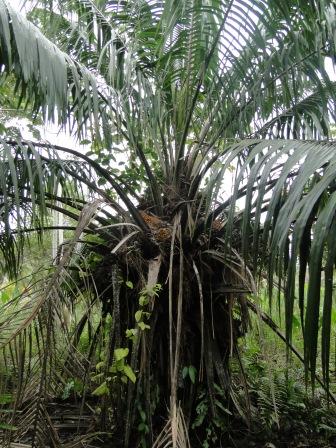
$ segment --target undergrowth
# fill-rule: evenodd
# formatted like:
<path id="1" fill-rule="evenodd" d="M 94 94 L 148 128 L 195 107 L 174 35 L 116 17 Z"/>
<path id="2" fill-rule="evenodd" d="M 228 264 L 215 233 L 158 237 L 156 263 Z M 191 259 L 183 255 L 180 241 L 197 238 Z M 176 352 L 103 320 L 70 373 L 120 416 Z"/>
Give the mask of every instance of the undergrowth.
<path id="1" fill-rule="evenodd" d="M 247 341 L 241 341 L 241 363 L 243 371 L 236 359 L 232 363 L 232 369 L 238 401 L 248 416 L 248 421 L 244 422 L 238 416 L 231 428 L 231 445 L 225 445 L 239 448 L 246 447 L 285 448 L 312 447 L 336 447 L 336 405 L 327 400 L 324 389 L 316 388 L 313 393 L 310 386 L 305 384 L 304 368 L 295 362 L 287 366 L 285 350 L 279 342 L 275 347 L 270 340 L 261 342 L 251 335 Z"/>

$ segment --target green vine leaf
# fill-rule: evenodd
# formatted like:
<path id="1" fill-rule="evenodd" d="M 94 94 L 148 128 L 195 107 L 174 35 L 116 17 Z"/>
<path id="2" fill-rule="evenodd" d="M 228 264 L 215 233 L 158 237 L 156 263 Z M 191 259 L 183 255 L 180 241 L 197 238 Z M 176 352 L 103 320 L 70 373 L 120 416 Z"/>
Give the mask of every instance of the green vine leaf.
<path id="1" fill-rule="evenodd" d="M 134 384 L 136 381 L 136 376 L 132 368 L 127 363 L 124 367 L 124 373 Z"/>
<path id="2" fill-rule="evenodd" d="M 140 329 L 144 331 L 150 329 L 150 326 L 149 325 L 144 323 L 145 322 L 139 322 L 138 324 Z"/>
<path id="3" fill-rule="evenodd" d="M 114 354 L 116 362 L 117 362 L 127 357 L 128 353 L 129 353 L 129 349 L 127 348 L 119 348 L 114 350 Z"/>
<path id="4" fill-rule="evenodd" d="M 192 383 L 195 384 L 196 376 L 196 374 L 197 372 L 195 367 L 191 365 L 188 369 L 189 377 Z"/>
<path id="5" fill-rule="evenodd" d="M 105 380 L 101 385 L 96 388 L 92 393 L 92 395 L 97 396 L 101 396 L 108 395 L 109 391 L 109 389 Z"/>
<path id="6" fill-rule="evenodd" d="M 105 366 L 105 362 L 103 361 L 101 361 L 97 363 L 96 366 L 96 370 L 98 371 L 103 370 L 101 369 Z"/>

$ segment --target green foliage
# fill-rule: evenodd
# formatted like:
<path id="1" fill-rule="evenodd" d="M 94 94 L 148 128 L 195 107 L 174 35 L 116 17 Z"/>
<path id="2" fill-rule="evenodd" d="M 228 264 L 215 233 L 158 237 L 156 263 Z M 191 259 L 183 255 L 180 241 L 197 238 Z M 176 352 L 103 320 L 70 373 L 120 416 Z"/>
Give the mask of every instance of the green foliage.
<path id="1" fill-rule="evenodd" d="M 114 350 L 114 355 L 116 362 L 118 362 L 122 360 L 127 357 L 128 353 L 129 353 L 129 349 L 128 348 L 122 349 L 124 348 L 119 348 Z"/>
<path id="2" fill-rule="evenodd" d="M 197 370 L 196 369 L 194 366 L 190 365 L 191 366 L 185 366 L 182 371 L 182 375 L 183 379 L 189 377 L 190 381 L 194 384 L 195 384 Z"/>
<path id="3" fill-rule="evenodd" d="M 74 379 L 69 379 L 69 381 L 65 384 L 61 397 L 62 400 L 67 400 L 73 395 L 75 395 L 82 396 L 84 384 L 81 380 L 77 378 L 72 378 Z"/>
<path id="4" fill-rule="evenodd" d="M 92 395 L 97 396 L 102 396 L 109 395 L 111 391 L 110 388 L 111 384 L 119 380 L 127 384 L 127 379 L 134 383 L 136 382 L 136 376 L 133 370 L 130 365 L 126 363 L 126 359 L 129 353 L 129 348 L 116 348 L 114 351 L 113 362 L 106 373 L 106 361 L 101 361 L 96 364 L 96 372 L 99 372 L 92 377 L 92 381 L 102 381 L 100 385 L 92 392 Z M 109 374 L 113 374 L 112 376 Z"/>
<path id="5" fill-rule="evenodd" d="M 16 438 L 33 427 L 32 446 L 51 445 L 48 409 L 40 404 L 61 390 L 65 397 L 75 392 L 74 378 L 78 378 L 99 402 L 101 430 L 112 427 L 122 446 L 189 447 L 189 435 L 205 447 L 221 443 L 221 437 L 228 434 L 234 406 L 241 408 L 231 384 L 229 358 L 237 352 L 238 338 L 247 331 L 248 307 L 257 312 L 255 279 L 267 280 L 270 306 L 277 286 L 287 345 L 304 335 L 303 346 L 306 382 L 314 385 L 320 343 L 322 375 L 328 387 L 332 347 L 333 285 L 335 258 L 336 154 L 329 127 L 335 116 L 336 85 L 324 67 L 326 60 L 335 61 L 336 8 L 333 1 L 224 0 L 136 1 L 41 0 L 26 3 L 28 14 L 25 18 L 6 0 L 0 0 L 0 100 L 5 106 L 16 101 L 31 114 L 57 123 L 91 146 L 87 153 L 38 141 L 29 143 L 2 123 L 0 131 L 0 268 L 14 279 L 19 274 L 32 233 L 52 230 L 51 211 L 62 213 L 72 233 L 43 279 L 34 277 L 15 297 L 1 297 L 0 346 L 4 364 L 14 375 L 13 381 L 4 383 L 3 393 L 15 394 L 15 408 L 25 410 Z M 258 388 L 249 380 L 255 407 L 260 410 L 264 426 L 272 430 L 290 410 L 303 400 L 294 386 L 273 374 L 269 383 L 263 363 L 249 363 L 259 380 Z M 71 324 L 66 323 L 64 309 L 74 313 Z M 144 396 L 155 396 L 145 404 Z"/>
<path id="6" fill-rule="evenodd" d="M 150 300 L 158 296 L 160 291 L 162 290 L 162 285 L 158 284 L 153 285 L 155 286 L 149 288 L 145 288 L 140 292 L 139 303 L 140 308 L 135 312 L 135 321 L 137 325 L 142 331 L 149 330 L 151 326 L 144 322 L 150 320 L 151 313 L 146 310 L 150 302 Z M 134 337 L 136 334 L 136 329 L 127 329 L 126 332 L 127 337 Z"/>
<path id="7" fill-rule="evenodd" d="M 197 400 L 197 404 L 195 409 L 196 413 L 196 417 L 191 425 L 193 429 L 204 426 L 205 428 L 205 433 L 204 438 L 202 441 L 202 447 L 207 448 L 217 445 L 223 436 L 229 429 L 227 417 L 232 415 L 231 411 L 226 406 L 226 400 L 224 391 L 216 384 L 214 385 L 215 391 L 215 395 L 213 398 L 214 415 L 211 409 L 210 398 L 206 392 L 207 391 L 201 391 L 198 395 Z"/>
<path id="8" fill-rule="evenodd" d="M 107 381 L 103 381 L 92 393 L 92 395 L 99 396 L 108 395 L 109 393 L 109 389 L 107 383 Z"/>
<path id="9" fill-rule="evenodd" d="M 18 428 L 16 426 L 5 423 L 0 422 L 0 429 L 3 430 L 16 431 Z"/>
<path id="10" fill-rule="evenodd" d="M 3 404 L 8 404 L 12 402 L 13 400 L 13 396 L 10 394 L 1 394 L 0 397 L 0 402 L 1 406 Z"/>
<path id="11" fill-rule="evenodd" d="M 140 423 L 138 425 L 137 429 L 140 434 L 140 444 L 141 448 L 147 448 L 146 437 L 146 436 L 149 432 L 149 430 L 146 413 L 145 412 L 142 408 L 141 404 L 139 403 L 137 407 L 139 414 L 140 419 Z"/>
<path id="12" fill-rule="evenodd" d="M 294 363 L 290 366 L 286 363 L 285 347 L 269 333 L 265 330 L 262 342 L 256 335 L 249 335 L 244 344 L 241 355 L 241 366 L 235 359 L 232 363 L 232 367 L 236 394 L 242 408 L 247 408 L 249 427 L 246 431 L 245 446 L 262 446 L 266 444 L 287 444 L 292 447 L 307 444 L 311 446 L 328 447 L 333 445 L 334 441 L 336 408 L 334 403 L 328 402 L 323 389 L 316 389 L 313 396 L 310 389 L 306 387 L 304 369 L 302 365 Z M 236 415 L 237 423 L 230 423 L 234 426 L 244 424 Z"/>

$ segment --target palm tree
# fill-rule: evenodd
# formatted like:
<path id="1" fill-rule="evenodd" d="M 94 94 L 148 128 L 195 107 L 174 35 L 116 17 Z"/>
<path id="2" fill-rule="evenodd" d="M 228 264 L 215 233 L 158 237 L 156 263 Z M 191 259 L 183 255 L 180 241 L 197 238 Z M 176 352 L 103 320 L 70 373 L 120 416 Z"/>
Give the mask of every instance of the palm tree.
<path id="1" fill-rule="evenodd" d="M 285 304 L 287 345 L 291 348 L 294 305 L 298 301 L 305 347 L 304 358 L 306 373 L 314 385 L 321 317 L 321 354 L 324 382 L 328 388 L 335 246 L 335 145 L 328 137 L 334 117 L 335 85 L 324 65 L 335 57 L 335 4 L 331 1 L 224 0 L 120 1 L 94 0 L 36 1 L 27 18 L 14 10 L 9 1 L 0 0 L 0 64 L 2 81 L 13 87 L 19 105 L 29 107 L 33 115 L 55 122 L 91 146 L 87 153 L 43 142 L 1 138 L 1 234 L 2 268 L 12 278 L 18 278 L 23 251 L 33 233 L 42 236 L 56 227 L 49 219 L 53 209 L 65 215 L 63 228 L 74 232 L 62 246 L 52 266 L 32 276 L 24 291 L 2 306 L 0 343 L 6 368 L 0 391 L 12 395 L 12 411 L 2 444 L 29 431 L 33 446 L 60 445 L 59 437 L 49 418 L 48 399 L 59 395 L 74 377 L 79 384 L 83 407 L 92 392 L 99 405 L 101 430 L 112 433 L 114 446 L 198 446 L 208 424 L 223 420 L 223 403 L 242 409 L 230 382 L 229 357 L 238 355 L 237 340 L 247 329 L 249 308 L 258 311 L 253 299 L 259 286 L 267 282 L 271 304 L 275 285 Z M 207 410 L 196 423 L 198 399 L 207 393 Z M 64 318 L 64 305 L 74 313 L 71 327 Z M 325 283 L 321 299 L 322 279 Z"/>

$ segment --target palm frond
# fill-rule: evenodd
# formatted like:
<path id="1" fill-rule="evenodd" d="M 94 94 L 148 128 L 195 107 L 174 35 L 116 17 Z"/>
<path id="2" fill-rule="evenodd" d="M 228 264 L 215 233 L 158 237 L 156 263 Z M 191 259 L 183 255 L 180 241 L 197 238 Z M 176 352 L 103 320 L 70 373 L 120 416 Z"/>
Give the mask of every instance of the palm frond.
<path id="1" fill-rule="evenodd" d="M 72 347 L 66 332 L 59 333 L 56 340 L 55 334 L 57 323 L 56 316 L 62 314 L 61 310 L 63 303 L 60 284 L 64 282 L 64 271 L 72 256 L 76 244 L 83 231 L 92 219 L 101 203 L 101 199 L 85 207 L 82 211 L 77 224 L 73 239 L 68 243 L 63 255 L 57 265 L 46 278 L 39 279 L 37 285 L 25 289 L 23 293 L 9 301 L 3 308 L 2 318 L 0 323 L 1 333 L 1 347 L 5 356 L 14 352 L 15 356 L 11 357 L 16 373 L 17 388 L 15 392 L 15 403 L 11 423 L 15 422 L 17 417 L 16 410 L 20 407 L 25 406 L 17 424 L 17 437 L 21 436 L 28 431 L 32 431 L 32 445 L 41 447 L 45 446 L 46 440 L 55 439 L 55 443 L 59 445 L 57 431 L 49 432 L 52 428 L 45 401 L 50 394 L 56 394 L 58 386 L 57 376 L 58 370 L 67 358 L 63 353 L 68 352 L 71 357 L 71 363 L 66 363 L 66 370 L 85 375 L 85 370 L 76 351 Z M 37 345 L 37 355 L 33 355 L 33 340 Z M 61 341 L 61 335 L 65 335 L 65 340 Z M 34 356 L 38 357 L 34 361 Z"/>
<path id="2" fill-rule="evenodd" d="M 334 259 L 334 248 L 331 244 L 329 235 L 333 226 L 335 211 L 335 157 L 335 144 L 331 142 L 305 142 L 284 140 L 266 141 L 255 140 L 250 142 L 240 143 L 233 147 L 224 163 L 224 170 L 232 161 L 235 154 L 243 159 L 237 175 L 233 194 L 227 209 L 226 242 L 231 241 L 235 222 L 240 222 L 242 233 L 242 252 L 246 260 L 252 252 L 254 259 L 254 269 L 263 257 L 268 270 L 271 285 L 274 275 L 285 281 L 286 337 L 291 342 L 293 311 L 294 307 L 296 270 L 300 261 L 300 270 L 309 265 L 308 293 L 301 295 L 301 308 L 306 310 L 305 325 L 305 360 L 308 369 L 315 371 L 316 364 L 321 280 L 324 269 L 323 254 L 328 254 L 328 260 Z M 325 279 L 326 288 L 325 305 L 328 310 L 333 279 L 329 260 L 328 267 L 329 277 Z M 310 232 L 311 248 L 307 247 L 309 255 L 302 252 L 302 244 L 307 226 Z M 243 209 L 237 212 L 235 206 L 242 190 L 245 203 Z M 328 341 L 322 338 L 325 356 L 329 349 Z M 300 291 L 307 279 L 305 275 L 300 278 Z M 224 208 L 221 206 L 209 216 L 216 216 Z M 268 207 L 263 212 L 263 206 L 266 202 Z M 328 319 L 322 324 L 328 327 Z M 322 330 L 325 338 L 326 331 Z"/>
<path id="3" fill-rule="evenodd" d="M 47 120 L 53 121 L 57 120 L 64 125 L 69 124 L 69 109 L 78 110 L 78 123 L 82 123 L 84 108 L 89 108 L 93 113 L 95 117 L 90 123 L 92 131 L 98 133 L 98 96 L 96 79 L 86 68 L 75 61 L 66 53 L 62 51 L 42 34 L 40 30 L 19 13 L 7 2 L 2 0 L 0 4 L 1 29 L 0 34 L 1 56 L 0 64 L 6 73 L 14 73 L 17 80 L 16 90 L 19 94 L 19 102 L 31 98 L 35 113 L 41 111 Z"/>

